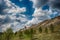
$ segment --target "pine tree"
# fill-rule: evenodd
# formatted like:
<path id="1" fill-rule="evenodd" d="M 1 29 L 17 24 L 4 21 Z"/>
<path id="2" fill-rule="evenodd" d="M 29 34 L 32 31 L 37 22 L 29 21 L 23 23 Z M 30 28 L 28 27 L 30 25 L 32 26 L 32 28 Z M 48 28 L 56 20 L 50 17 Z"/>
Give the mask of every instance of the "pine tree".
<path id="1" fill-rule="evenodd" d="M 45 33 L 48 33 L 48 28 L 46 26 L 45 31 Z"/>
<path id="2" fill-rule="evenodd" d="M 11 40 L 12 37 L 13 39 L 13 30 L 10 28 L 6 30 L 6 32 L 7 40 Z"/>
<path id="3" fill-rule="evenodd" d="M 29 37 L 30 35 L 30 31 L 29 30 L 25 30 L 24 33 L 25 35 Z"/>
<path id="4" fill-rule="evenodd" d="M 43 28 L 39 27 L 39 32 L 42 33 L 42 29 Z"/>
<path id="5" fill-rule="evenodd" d="M 54 30 L 54 27 L 51 23 L 50 28 L 50 30 L 53 34 Z"/>
<path id="6" fill-rule="evenodd" d="M 34 36 L 34 35 L 36 32 L 32 27 L 30 30 L 31 38 L 31 40 L 33 40 Z"/>
<path id="7" fill-rule="evenodd" d="M 19 39 L 22 40 L 23 40 L 23 31 L 19 31 L 18 33 L 19 35 Z"/>
<path id="8" fill-rule="evenodd" d="M 13 37 L 13 32 L 11 28 L 7 29 L 4 33 L 3 31 L 2 40 L 11 40 Z"/>

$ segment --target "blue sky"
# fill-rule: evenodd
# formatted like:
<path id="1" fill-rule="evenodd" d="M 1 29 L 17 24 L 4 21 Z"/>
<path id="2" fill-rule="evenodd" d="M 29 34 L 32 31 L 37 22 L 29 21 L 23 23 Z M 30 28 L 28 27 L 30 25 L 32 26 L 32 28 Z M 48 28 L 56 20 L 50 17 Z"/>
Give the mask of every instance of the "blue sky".
<path id="1" fill-rule="evenodd" d="M 60 0 L 56 1 L 57 0 L 0 0 L 0 31 L 2 31 L 6 30 L 6 29 L 11 27 L 13 30 L 13 31 L 17 31 L 22 28 L 24 28 L 24 26 L 27 26 L 28 27 L 34 24 L 37 24 L 45 20 L 53 18 L 60 15 L 60 5 L 59 7 L 60 3 Z"/>
<path id="2" fill-rule="evenodd" d="M 15 3 L 17 6 L 22 7 L 26 7 L 26 12 L 22 13 L 26 15 L 26 16 L 30 16 L 29 18 L 30 20 L 34 11 L 34 8 L 31 6 L 33 6 L 33 2 L 32 2 L 28 0 L 21 0 L 23 1 L 15 0 L 11 0 L 11 2 Z"/>

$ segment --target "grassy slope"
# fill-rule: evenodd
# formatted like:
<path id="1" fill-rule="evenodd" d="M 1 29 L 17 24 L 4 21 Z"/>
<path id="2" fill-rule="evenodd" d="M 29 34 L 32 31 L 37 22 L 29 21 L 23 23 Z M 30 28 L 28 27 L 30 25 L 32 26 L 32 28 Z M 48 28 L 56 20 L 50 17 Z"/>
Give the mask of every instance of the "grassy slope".
<path id="1" fill-rule="evenodd" d="M 16 35 L 14 34 L 13 37 L 11 38 L 11 40 L 60 40 L 60 17 L 57 17 L 58 18 L 52 19 L 52 20 L 47 20 L 43 22 L 36 25 L 34 25 L 31 27 L 27 29 L 25 28 L 25 30 L 23 29 L 22 31 L 21 30 L 16 33 Z M 50 29 L 51 23 L 53 25 L 54 28 L 54 31 L 52 33 Z M 34 31 L 32 31 L 33 33 L 31 34 L 30 30 L 31 31 L 32 28 Z M 42 28 L 39 30 L 40 27 Z M 25 32 L 27 33 L 25 34 Z M 22 35 L 22 37 L 20 37 Z M 46 28 L 48 28 L 46 29 Z M 41 32 L 41 31 L 43 31 Z M 27 30 L 27 31 L 26 30 Z M 21 33 L 22 32 L 22 33 Z M 3 38 L 3 37 L 2 38 Z M 5 39 L 4 39 L 5 40 Z"/>
<path id="2" fill-rule="evenodd" d="M 52 19 L 52 21 L 49 21 L 46 25 L 43 26 L 41 26 L 41 24 L 40 25 L 39 24 L 36 27 L 32 27 L 33 29 L 36 30 L 36 34 L 33 35 L 33 40 L 60 40 L 60 21 L 59 20 L 60 20 L 60 18 L 59 19 Z M 48 33 L 45 32 L 45 29 L 46 27 L 43 27 L 46 26 L 48 23 L 52 22 L 51 24 L 53 24 L 53 27 L 54 27 L 54 32 L 51 32 L 51 30 L 49 29 L 50 26 L 51 25 L 47 26 L 47 29 L 48 29 Z M 42 29 L 43 30 L 42 33 L 39 32 L 39 27 L 42 27 Z M 47 23 L 45 22 L 45 23 Z M 54 22 L 55 22 L 55 23 Z M 58 23 L 59 22 L 59 23 Z M 54 24 L 53 23 L 54 23 Z M 27 37 L 28 38 L 28 37 Z M 29 40 L 29 39 L 28 39 Z"/>

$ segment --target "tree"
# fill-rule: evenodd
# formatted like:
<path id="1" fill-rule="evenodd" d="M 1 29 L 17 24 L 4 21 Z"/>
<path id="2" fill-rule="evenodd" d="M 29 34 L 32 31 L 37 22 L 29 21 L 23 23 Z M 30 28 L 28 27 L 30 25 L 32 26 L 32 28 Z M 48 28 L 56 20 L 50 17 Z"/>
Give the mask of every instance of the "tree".
<path id="1" fill-rule="evenodd" d="M 19 39 L 22 40 L 23 40 L 23 31 L 20 30 L 18 33 L 19 35 Z"/>
<path id="2" fill-rule="evenodd" d="M 30 30 L 31 38 L 31 40 L 33 40 L 33 37 L 36 32 L 32 27 Z"/>
<path id="3" fill-rule="evenodd" d="M 46 26 L 45 31 L 45 33 L 48 33 L 48 28 Z"/>
<path id="4" fill-rule="evenodd" d="M 13 31 L 10 27 L 9 30 L 8 28 L 4 34 L 6 36 L 6 40 L 11 40 L 13 37 Z"/>
<path id="5" fill-rule="evenodd" d="M 39 32 L 42 33 L 42 29 L 43 28 L 39 27 Z"/>
<path id="6" fill-rule="evenodd" d="M 50 27 L 50 31 L 53 32 L 54 32 L 54 27 L 51 23 Z"/>
<path id="7" fill-rule="evenodd" d="M 24 33 L 25 35 L 30 36 L 30 31 L 29 30 L 25 30 Z"/>
<path id="8" fill-rule="evenodd" d="M 3 33 L 1 31 L 0 33 L 0 40 L 2 40 L 2 37 Z"/>
<path id="9" fill-rule="evenodd" d="M 35 31 L 32 27 L 30 30 L 30 34 L 35 34 L 36 33 L 36 29 Z"/>

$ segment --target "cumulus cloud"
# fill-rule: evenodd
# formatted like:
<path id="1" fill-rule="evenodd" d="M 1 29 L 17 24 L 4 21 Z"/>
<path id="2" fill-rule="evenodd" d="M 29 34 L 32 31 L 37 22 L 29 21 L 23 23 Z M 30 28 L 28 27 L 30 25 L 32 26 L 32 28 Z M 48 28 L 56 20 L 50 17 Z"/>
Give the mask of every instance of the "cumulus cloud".
<path id="1" fill-rule="evenodd" d="M 8 11 L 8 13 L 19 13 L 27 11 L 26 10 L 26 8 L 25 7 L 21 8 L 20 7 L 15 5 L 15 4 L 8 0 L 5 0 L 6 5 L 10 8 L 8 8 L 3 11 Z"/>
<path id="2" fill-rule="evenodd" d="M 11 27 L 11 24 L 9 23 L 8 24 L 4 24 L 0 27 L 0 29 L 1 27 L 0 32 L 6 31 L 6 29 Z"/>
<path id="3" fill-rule="evenodd" d="M 12 7 L 11 9 L 9 8 L 4 10 L 5 12 L 8 11 L 8 13 L 19 13 L 27 11 L 24 9 L 26 8 L 22 8 L 16 7 L 17 8 Z"/>
<path id="4" fill-rule="evenodd" d="M 42 10 L 40 7 L 39 9 L 35 9 L 33 16 L 36 17 L 47 15 L 50 15 L 51 13 L 51 8 L 48 12 L 48 10 Z"/>
<path id="5" fill-rule="evenodd" d="M 0 13 L 1 11 L 0 16 L 0 31 L 3 31 L 10 27 L 16 31 L 16 30 L 18 30 L 13 28 L 18 28 L 17 24 L 21 27 L 23 27 L 23 25 L 26 21 L 27 23 L 27 19 L 25 15 L 20 13 L 27 11 L 26 10 L 26 8 L 24 7 L 21 8 L 13 3 L 9 0 L 0 0 Z M 18 14 L 18 18 L 17 16 Z M 20 22 L 19 23 L 19 21 L 20 21 Z M 12 27 L 12 25 L 13 25 L 13 26 Z"/>
<path id="6" fill-rule="evenodd" d="M 31 16 L 33 16 L 32 20 L 28 21 L 27 25 L 37 24 L 45 20 L 50 19 L 51 19 L 50 14 L 51 16 L 52 12 L 51 10 L 47 11 L 49 10 L 42 10 L 40 7 L 39 9 L 35 9 L 34 14 Z"/>
<path id="7" fill-rule="evenodd" d="M 32 20 L 28 21 L 28 23 L 26 24 L 31 25 L 29 24 L 33 25 L 31 24 L 37 24 L 45 20 L 53 18 L 51 16 L 52 14 L 54 18 L 55 17 L 57 13 L 59 15 L 57 11 L 53 11 L 55 12 L 51 11 L 55 8 L 55 9 L 59 9 L 60 5 L 59 7 L 60 1 L 58 0 L 59 1 L 53 0 L 29 0 L 33 2 L 33 6 L 35 9 L 35 10 L 32 16 L 33 16 Z M 48 4 L 49 6 L 49 10 L 45 9 L 47 10 L 42 10 L 42 8 L 41 7 L 45 5 Z"/>
<path id="8" fill-rule="evenodd" d="M 45 20 L 50 19 L 51 19 L 50 15 L 52 14 L 51 8 L 48 12 L 48 10 L 42 10 L 41 6 L 42 8 L 42 6 L 47 4 L 48 2 L 48 0 L 29 0 L 33 2 L 33 6 L 35 9 L 35 10 L 32 16 L 33 16 L 32 20 L 31 20 L 27 22 L 27 27 L 28 25 L 31 26 L 33 24 L 37 24 Z"/>
<path id="9" fill-rule="evenodd" d="M 53 9 L 60 9 L 60 0 L 29 0 L 33 2 L 33 7 L 34 7 L 37 8 L 35 7 L 39 8 L 46 4 L 47 4 Z"/>
<path id="10" fill-rule="evenodd" d="M 31 15 L 33 16 L 32 20 L 28 20 L 28 18 L 26 17 L 27 16 L 21 13 L 26 11 L 26 8 L 24 7 L 21 8 L 13 3 L 9 0 L 0 0 L 0 31 L 3 31 L 10 27 L 15 31 L 17 31 L 25 26 L 31 26 L 33 24 L 37 24 L 45 20 L 50 19 L 51 19 L 51 15 L 56 16 L 58 12 L 52 12 L 53 7 L 55 9 L 60 9 L 60 5 L 59 7 L 60 3 L 60 1 L 58 0 L 59 1 L 53 0 L 29 0 L 33 2 L 33 6 L 35 9 L 34 13 Z M 52 7 L 48 9 L 50 10 L 42 10 L 42 6 L 46 5 L 47 4 L 49 3 L 49 6 Z M 21 1 L 23 0 L 19 0 Z M 59 14 L 58 13 L 58 15 L 59 15 Z"/>

